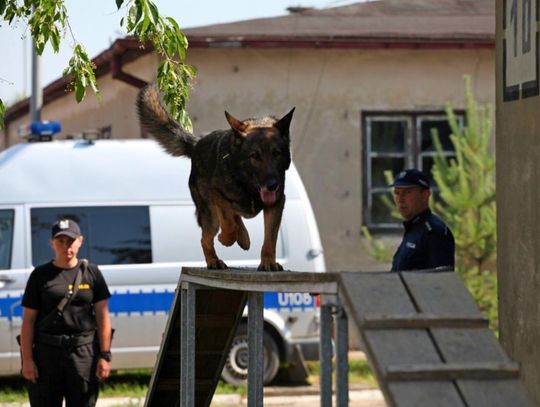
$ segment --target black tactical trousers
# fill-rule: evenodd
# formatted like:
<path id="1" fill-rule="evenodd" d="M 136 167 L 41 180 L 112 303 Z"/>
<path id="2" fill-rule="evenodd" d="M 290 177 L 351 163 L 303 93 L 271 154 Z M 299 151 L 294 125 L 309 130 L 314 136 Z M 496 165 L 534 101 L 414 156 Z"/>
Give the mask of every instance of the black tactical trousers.
<path id="1" fill-rule="evenodd" d="M 28 381 L 28 390 L 31 407 L 61 407 L 63 398 L 66 400 L 66 407 L 94 407 L 97 401 L 99 390 L 99 383 L 96 375 L 97 355 L 95 344 L 91 343 L 73 348 L 58 347 L 40 343 L 34 346 L 34 361 L 37 367 L 39 376 L 36 385 Z"/>

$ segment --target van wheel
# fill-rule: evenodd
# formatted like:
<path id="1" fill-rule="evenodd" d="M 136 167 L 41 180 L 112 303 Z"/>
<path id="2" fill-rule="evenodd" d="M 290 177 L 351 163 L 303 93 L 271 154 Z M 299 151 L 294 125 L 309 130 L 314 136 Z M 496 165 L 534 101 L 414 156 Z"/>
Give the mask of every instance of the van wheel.
<path id="1" fill-rule="evenodd" d="M 229 353 L 221 376 L 224 381 L 232 385 L 237 386 L 243 385 L 247 383 L 248 365 L 248 343 L 247 328 L 245 324 L 241 324 L 238 328 L 237 332 L 232 342 L 231 348 Z M 270 334 L 264 331 L 263 336 L 264 362 L 264 371 L 263 384 L 268 384 L 274 379 L 278 371 L 280 362 L 278 348 L 274 339 Z"/>

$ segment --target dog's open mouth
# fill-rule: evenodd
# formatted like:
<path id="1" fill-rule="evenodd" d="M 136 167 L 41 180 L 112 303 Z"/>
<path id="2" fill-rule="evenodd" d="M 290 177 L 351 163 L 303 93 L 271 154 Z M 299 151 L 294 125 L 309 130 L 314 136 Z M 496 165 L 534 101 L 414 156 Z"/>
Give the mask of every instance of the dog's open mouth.
<path id="1" fill-rule="evenodd" d="M 268 190 L 266 187 L 262 187 L 259 192 L 260 193 L 260 197 L 262 201 L 264 204 L 269 205 L 274 204 L 277 198 L 277 192 L 278 188 L 272 191 Z"/>

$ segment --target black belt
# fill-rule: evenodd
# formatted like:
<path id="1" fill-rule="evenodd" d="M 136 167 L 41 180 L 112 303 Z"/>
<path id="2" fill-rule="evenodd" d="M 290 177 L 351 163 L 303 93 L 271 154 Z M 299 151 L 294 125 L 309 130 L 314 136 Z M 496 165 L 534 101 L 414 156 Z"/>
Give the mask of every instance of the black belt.
<path id="1" fill-rule="evenodd" d="M 45 344 L 57 347 L 68 348 L 73 348 L 88 344 L 93 342 L 95 335 L 95 331 L 91 331 L 85 333 L 73 335 L 54 335 L 42 333 L 36 333 L 34 340 L 37 343 Z"/>

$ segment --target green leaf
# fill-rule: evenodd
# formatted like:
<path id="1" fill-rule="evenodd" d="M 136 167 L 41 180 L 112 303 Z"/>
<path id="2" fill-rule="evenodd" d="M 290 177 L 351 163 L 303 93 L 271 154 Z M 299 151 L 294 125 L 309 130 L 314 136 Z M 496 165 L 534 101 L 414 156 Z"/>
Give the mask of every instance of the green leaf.
<path id="1" fill-rule="evenodd" d="M 124 1 L 125 0 L 114 0 L 116 1 L 117 9 L 119 10 L 121 7 Z"/>
<path id="2" fill-rule="evenodd" d="M 159 14 L 158 10 L 156 6 L 153 2 L 149 2 L 149 3 L 150 14 L 152 18 L 152 22 L 155 26 L 159 20 Z"/>
<path id="3" fill-rule="evenodd" d="M 76 82 L 75 88 L 76 96 L 76 101 L 79 103 L 84 99 L 86 91 L 85 87 L 79 82 Z"/>
<path id="4" fill-rule="evenodd" d="M 2 100 L 0 98 L 0 129 L 3 129 L 5 124 L 4 123 L 5 110 L 6 110 L 5 106 Z"/>
<path id="5" fill-rule="evenodd" d="M 60 36 L 58 32 L 53 32 L 55 33 L 52 33 L 50 38 L 51 44 L 55 53 L 59 53 Z"/>
<path id="6" fill-rule="evenodd" d="M 6 0 L 0 0 L 0 15 L 3 15 L 6 9 L 7 5 Z"/>

